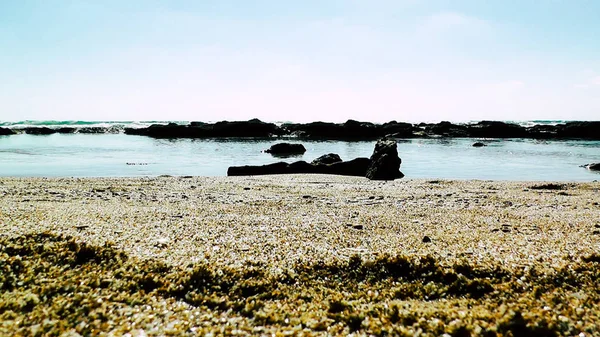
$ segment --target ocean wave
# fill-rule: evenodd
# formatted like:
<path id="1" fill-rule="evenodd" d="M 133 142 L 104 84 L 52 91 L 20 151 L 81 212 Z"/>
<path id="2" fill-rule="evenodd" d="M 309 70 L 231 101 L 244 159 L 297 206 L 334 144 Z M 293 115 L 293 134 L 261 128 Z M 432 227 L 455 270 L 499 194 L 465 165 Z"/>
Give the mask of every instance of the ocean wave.
<path id="1" fill-rule="evenodd" d="M 68 127 L 79 129 L 80 128 L 103 128 L 115 130 L 121 130 L 125 128 L 142 128 L 147 127 L 153 124 L 166 124 L 170 123 L 185 124 L 189 122 L 175 121 L 86 121 L 64 120 L 25 120 L 21 121 L 0 121 L 0 127 L 19 129 L 33 127 L 46 127 L 54 129 Z"/>

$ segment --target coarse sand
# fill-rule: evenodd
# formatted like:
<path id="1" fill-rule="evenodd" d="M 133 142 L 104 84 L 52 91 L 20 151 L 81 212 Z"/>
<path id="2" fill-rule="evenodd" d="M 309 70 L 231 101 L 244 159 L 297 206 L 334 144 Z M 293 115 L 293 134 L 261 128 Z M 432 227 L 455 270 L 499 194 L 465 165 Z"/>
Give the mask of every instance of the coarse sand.
<path id="1" fill-rule="evenodd" d="M 49 178 L 0 178 L 0 335 L 130 336 L 195 335 L 339 335 L 465 336 L 600 336 L 600 183 L 571 183 L 422 180 L 372 181 L 363 178 L 320 175 L 283 175 L 254 177 Z"/>

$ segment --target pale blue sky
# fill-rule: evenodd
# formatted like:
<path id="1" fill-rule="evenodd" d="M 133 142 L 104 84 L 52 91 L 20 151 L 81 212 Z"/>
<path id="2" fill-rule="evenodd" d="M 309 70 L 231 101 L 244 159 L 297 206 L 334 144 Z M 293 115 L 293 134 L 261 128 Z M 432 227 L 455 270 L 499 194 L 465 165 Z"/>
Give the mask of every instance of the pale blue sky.
<path id="1" fill-rule="evenodd" d="M 0 120 L 48 119 L 67 120 L 242 120 L 255 117 L 271 121 L 343 121 L 349 118 L 379 122 L 397 121 L 571 119 L 600 120 L 600 1 L 592 0 L 314 0 L 292 1 L 270 0 L 169 1 L 147 0 L 0 0 Z"/>

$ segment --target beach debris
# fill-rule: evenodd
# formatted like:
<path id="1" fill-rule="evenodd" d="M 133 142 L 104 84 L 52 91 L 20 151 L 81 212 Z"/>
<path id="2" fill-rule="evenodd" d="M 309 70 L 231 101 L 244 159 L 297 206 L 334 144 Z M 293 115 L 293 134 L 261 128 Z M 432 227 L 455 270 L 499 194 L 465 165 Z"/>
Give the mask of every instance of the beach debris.
<path id="1" fill-rule="evenodd" d="M 74 227 L 78 230 L 82 230 L 86 229 L 90 227 L 89 225 L 77 225 Z"/>
<path id="2" fill-rule="evenodd" d="M 392 180 L 400 178 L 404 176 L 400 171 L 401 160 L 397 151 L 397 143 L 395 140 L 387 139 L 382 139 L 377 141 L 375 148 L 371 157 L 369 166 L 366 173 L 366 177 L 371 180 Z"/>
<path id="3" fill-rule="evenodd" d="M 531 186 L 530 189 L 535 190 L 561 190 L 565 188 L 565 185 L 561 184 L 549 183 L 547 184 L 546 184 Z"/>
<path id="4" fill-rule="evenodd" d="M 484 143 L 480 142 L 476 142 L 471 145 L 474 147 L 483 147 L 488 146 Z"/>
<path id="5" fill-rule="evenodd" d="M 310 163 L 313 165 L 328 165 L 339 162 L 343 162 L 342 161 L 341 157 L 337 154 L 333 153 L 329 153 L 321 156 L 315 159 Z"/>

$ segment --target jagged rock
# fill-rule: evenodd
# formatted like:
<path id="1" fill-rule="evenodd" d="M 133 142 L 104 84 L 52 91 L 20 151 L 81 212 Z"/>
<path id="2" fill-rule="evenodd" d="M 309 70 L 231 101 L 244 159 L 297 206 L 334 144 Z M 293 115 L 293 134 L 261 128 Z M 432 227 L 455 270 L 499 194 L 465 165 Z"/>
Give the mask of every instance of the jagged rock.
<path id="1" fill-rule="evenodd" d="M 321 156 L 315 159 L 310 163 L 313 165 L 328 165 L 339 162 L 343 162 L 339 155 L 333 153 L 329 153 Z"/>
<path id="2" fill-rule="evenodd" d="M 392 180 L 400 178 L 404 176 L 399 170 L 401 164 L 401 160 L 398 155 L 397 148 L 397 143 L 395 140 L 387 139 L 382 139 L 376 142 L 374 151 L 370 159 L 370 163 L 366 175 L 367 178 L 373 180 Z"/>

